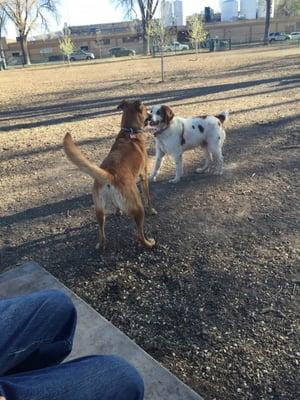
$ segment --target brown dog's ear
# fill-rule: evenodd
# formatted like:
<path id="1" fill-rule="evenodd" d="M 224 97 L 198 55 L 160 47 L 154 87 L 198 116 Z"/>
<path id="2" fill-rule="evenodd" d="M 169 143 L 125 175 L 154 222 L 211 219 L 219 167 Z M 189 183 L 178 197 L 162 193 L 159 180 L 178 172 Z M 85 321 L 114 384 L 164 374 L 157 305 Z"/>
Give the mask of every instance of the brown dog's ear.
<path id="1" fill-rule="evenodd" d="M 162 112 L 163 122 L 167 125 L 169 125 L 171 121 L 174 117 L 174 114 L 170 107 L 168 106 L 163 105 L 161 108 Z"/>
<path id="2" fill-rule="evenodd" d="M 143 104 L 141 100 L 137 100 L 134 102 L 135 108 L 139 111 L 143 110 L 142 109 Z"/>
<path id="3" fill-rule="evenodd" d="M 117 110 L 124 110 L 124 109 L 128 103 L 127 100 L 124 100 L 118 105 Z"/>

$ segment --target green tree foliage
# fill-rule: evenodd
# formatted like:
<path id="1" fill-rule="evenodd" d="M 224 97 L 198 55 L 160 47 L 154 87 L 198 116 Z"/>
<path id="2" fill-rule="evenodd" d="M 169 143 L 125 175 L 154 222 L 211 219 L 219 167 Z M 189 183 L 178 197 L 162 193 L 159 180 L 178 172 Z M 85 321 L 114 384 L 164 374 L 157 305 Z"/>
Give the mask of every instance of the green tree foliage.
<path id="1" fill-rule="evenodd" d="M 161 81 L 164 82 L 164 47 L 167 43 L 170 38 L 170 34 L 168 30 L 164 27 L 160 19 L 153 19 L 148 23 L 147 34 L 149 43 L 151 41 L 153 49 L 156 49 L 160 51 L 161 57 Z"/>
<path id="2" fill-rule="evenodd" d="M 169 39 L 170 39 L 170 34 L 168 30 L 164 27 L 160 19 L 152 19 L 148 25 L 147 32 L 148 37 L 151 39 L 151 43 L 160 49 L 167 44 Z"/>
<path id="3" fill-rule="evenodd" d="M 65 56 L 70 64 L 70 57 L 73 52 L 75 48 L 74 44 L 70 35 L 65 35 L 60 39 L 59 44 L 60 49 L 64 56 L 64 58 Z"/>
<path id="4" fill-rule="evenodd" d="M 188 21 L 189 29 L 189 34 L 191 43 L 194 48 L 195 48 L 196 54 L 198 53 L 198 49 L 199 45 L 200 44 L 205 41 L 207 34 L 207 33 L 204 27 L 203 21 L 201 16 L 197 14 L 191 16 Z"/>

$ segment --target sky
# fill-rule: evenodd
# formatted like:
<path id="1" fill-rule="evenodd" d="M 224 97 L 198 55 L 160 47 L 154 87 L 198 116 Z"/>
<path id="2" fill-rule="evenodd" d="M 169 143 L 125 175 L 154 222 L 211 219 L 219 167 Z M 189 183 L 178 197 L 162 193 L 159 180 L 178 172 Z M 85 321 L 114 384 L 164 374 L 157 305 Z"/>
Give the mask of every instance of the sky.
<path id="1" fill-rule="evenodd" d="M 114 5 L 114 0 L 60 0 L 59 13 L 60 11 L 60 18 L 58 24 L 53 22 L 49 28 L 54 31 L 61 30 L 65 21 L 70 25 L 83 25 L 99 23 L 123 21 L 124 17 L 124 12 L 119 8 Z M 183 5 L 184 17 L 203 10 L 205 6 L 210 6 L 215 10 L 219 10 L 219 0 L 183 0 Z M 8 27 L 7 38 L 15 38 L 15 30 L 11 23 Z"/>

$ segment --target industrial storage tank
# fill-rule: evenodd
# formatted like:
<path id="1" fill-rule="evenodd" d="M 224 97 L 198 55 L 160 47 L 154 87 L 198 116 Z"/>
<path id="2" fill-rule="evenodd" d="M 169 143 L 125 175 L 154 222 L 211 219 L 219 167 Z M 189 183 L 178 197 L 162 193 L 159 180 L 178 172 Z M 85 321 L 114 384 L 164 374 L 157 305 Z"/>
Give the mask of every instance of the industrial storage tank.
<path id="1" fill-rule="evenodd" d="M 242 16 L 246 18 L 247 19 L 256 19 L 257 13 L 257 0 L 240 0 L 240 16 Z"/>
<path id="2" fill-rule="evenodd" d="M 234 19 L 238 17 L 238 1 L 236 0 L 223 0 L 221 4 L 221 21 L 229 21 Z"/>

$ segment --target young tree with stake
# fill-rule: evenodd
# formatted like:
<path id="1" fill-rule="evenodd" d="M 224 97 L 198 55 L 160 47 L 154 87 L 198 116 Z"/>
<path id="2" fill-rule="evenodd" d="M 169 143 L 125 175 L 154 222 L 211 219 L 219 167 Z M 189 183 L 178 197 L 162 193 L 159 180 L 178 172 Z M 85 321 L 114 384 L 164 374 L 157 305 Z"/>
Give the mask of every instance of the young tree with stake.
<path id="1" fill-rule="evenodd" d="M 190 40 L 193 46 L 195 46 L 195 50 L 196 54 L 198 54 L 198 50 L 199 44 L 200 44 L 206 39 L 207 33 L 205 29 L 203 24 L 202 17 L 199 15 L 195 14 L 190 18 L 188 22 L 189 24 L 189 32 Z"/>
<path id="2" fill-rule="evenodd" d="M 148 26 L 147 34 L 153 45 L 160 50 L 161 58 L 161 81 L 164 82 L 164 47 L 166 44 L 169 37 L 169 33 L 162 23 L 161 20 L 157 19 L 152 19 Z"/>
<path id="3" fill-rule="evenodd" d="M 66 57 L 68 61 L 69 65 L 70 63 L 70 57 L 72 53 L 73 53 L 75 48 L 74 44 L 70 35 L 65 35 L 60 39 L 59 44 L 60 49 L 64 56 L 64 58 Z"/>

